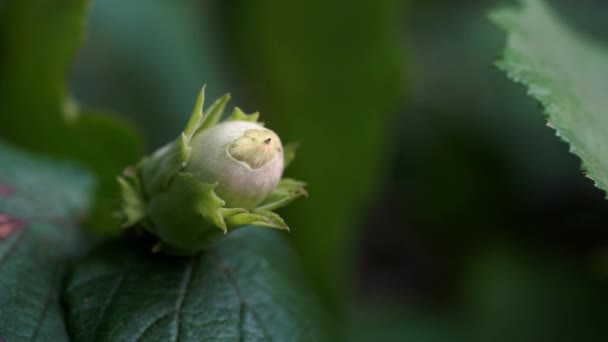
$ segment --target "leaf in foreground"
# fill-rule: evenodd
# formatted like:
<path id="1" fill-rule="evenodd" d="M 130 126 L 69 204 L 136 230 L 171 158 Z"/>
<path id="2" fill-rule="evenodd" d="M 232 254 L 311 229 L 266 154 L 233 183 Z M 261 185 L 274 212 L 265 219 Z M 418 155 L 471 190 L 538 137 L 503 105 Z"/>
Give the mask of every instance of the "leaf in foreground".
<path id="1" fill-rule="evenodd" d="M 581 158 L 588 177 L 592 179 L 599 188 L 608 190 L 608 115 L 608 98 L 605 93 L 608 88 L 608 49 L 582 36 L 568 27 L 558 15 L 541 0 L 523 0 L 521 8 L 509 8 L 497 10 L 491 13 L 492 20 L 507 32 L 507 42 L 502 59 L 496 64 L 513 80 L 528 87 L 528 94 L 540 102 L 548 118 L 549 125 L 555 129 L 558 136 L 570 144 L 570 150 Z"/>
<path id="2" fill-rule="evenodd" d="M 207 252 L 196 257 L 180 258 L 150 253 L 148 247 L 127 242 L 115 242 L 102 246 L 78 264 L 68 282 L 65 296 L 68 308 L 68 324 L 71 335 L 78 341 L 197 341 L 201 340 L 228 341 L 320 341 L 329 340 L 325 319 L 314 296 L 299 275 L 288 247 L 274 232 L 247 227 L 230 234 Z"/>
<path id="3" fill-rule="evenodd" d="M 74 251 L 78 240 L 78 231 L 75 226 L 76 218 L 81 217 L 88 202 L 88 197 L 92 184 L 92 179 L 86 174 L 70 165 L 44 160 L 38 160 L 11 149 L 0 143 L 0 341 L 23 341 L 27 340 L 64 341 L 68 340 L 59 301 L 61 281 L 66 270 L 66 261 Z"/>

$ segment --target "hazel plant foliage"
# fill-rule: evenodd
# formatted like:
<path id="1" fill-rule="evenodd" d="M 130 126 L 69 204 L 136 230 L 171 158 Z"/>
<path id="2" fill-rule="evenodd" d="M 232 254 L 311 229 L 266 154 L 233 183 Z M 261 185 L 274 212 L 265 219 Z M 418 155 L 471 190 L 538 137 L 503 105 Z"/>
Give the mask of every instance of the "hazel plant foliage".
<path id="1" fill-rule="evenodd" d="M 118 180 L 122 190 L 122 214 L 125 220 L 124 227 L 140 226 L 160 239 L 159 247 L 164 251 L 173 254 L 192 255 L 203 250 L 211 243 L 229 231 L 246 225 L 250 225 L 289 230 L 283 219 L 273 211 L 306 194 L 304 182 L 281 177 L 285 168 L 295 155 L 295 145 L 283 146 L 279 136 L 258 121 L 259 113 L 246 114 L 237 107 L 224 122 L 219 122 L 229 99 L 228 94 L 219 99 L 203 112 L 204 88 L 200 92 L 191 117 L 185 129 L 177 139 L 144 158 L 136 166 L 128 167 Z"/>

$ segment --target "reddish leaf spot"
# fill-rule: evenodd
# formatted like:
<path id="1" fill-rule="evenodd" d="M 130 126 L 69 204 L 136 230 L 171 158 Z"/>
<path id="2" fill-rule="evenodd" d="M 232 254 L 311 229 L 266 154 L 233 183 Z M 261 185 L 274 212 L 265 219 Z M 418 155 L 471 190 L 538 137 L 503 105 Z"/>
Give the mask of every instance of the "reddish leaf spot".
<path id="1" fill-rule="evenodd" d="M 23 221 L 14 219 L 6 214 L 0 214 L 0 240 L 6 239 L 13 233 L 21 228 L 25 225 Z"/>
<path id="2" fill-rule="evenodd" d="M 13 189 L 7 185 L 5 184 L 0 184 L 0 195 L 1 197 L 5 197 L 12 196 L 14 193 Z M 1 339 L 0 342 L 2 342 Z"/>

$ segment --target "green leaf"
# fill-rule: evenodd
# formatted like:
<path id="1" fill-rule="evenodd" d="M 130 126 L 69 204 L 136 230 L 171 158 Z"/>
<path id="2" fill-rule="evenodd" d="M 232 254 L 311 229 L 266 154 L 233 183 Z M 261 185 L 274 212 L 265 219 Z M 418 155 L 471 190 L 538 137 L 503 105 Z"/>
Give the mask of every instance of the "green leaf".
<path id="1" fill-rule="evenodd" d="M 41 340 L 46 341 L 68 341 L 68 336 L 65 328 L 60 301 L 60 288 L 66 268 L 66 262 L 76 251 L 81 242 L 76 225 L 78 218 L 82 217 L 89 201 L 89 194 L 92 190 L 93 180 L 89 175 L 71 165 L 43 159 L 37 159 L 0 144 L 0 217 L 0 339 L 7 341 Z"/>
<path id="2" fill-rule="evenodd" d="M 571 145 L 569 150 L 581 158 L 588 177 L 592 179 L 599 188 L 608 190 L 608 136 L 605 131 L 608 126 L 608 118 L 606 111 L 608 100 L 605 93 L 608 88 L 608 49 L 574 31 L 550 8 L 541 0 L 526 0 L 521 2 L 521 7 L 496 10 L 491 15 L 492 20 L 507 32 L 507 41 L 502 59 L 496 63 L 511 79 L 526 86 L 530 95 L 541 103 L 548 118 L 548 125 L 554 128 L 558 136 Z"/>
<path id="3" fill-rule="evenodd" d="M 183 132 L 176 140 L 166 145 L 158 150 L 149 158 L 144 158 L 141 165 L 142 171 L 142 181 L 148 197 L 165 191 L 173 177 L 188 163 L 192 148 L 190 144 L 193 137 L 196 133 L 210 127 L 218 122 L 221 117 L 226 104 L 230 98 L 229 93 L 217 100 L 204 112 L 205 92 L 205 86 L 203 86 L 198 95 L 193 111 Z"/>
<path id="4" fill-rule="evenodd" d="M 281 214 L 292 228 L 291 240 L 301 256 L 305 268 L 327 303 L 335 300 L 346 284 L 341 284 L 349 268 L 344 266 L 344 259 L 362 218 L 361 206 L 378 201 L 373 196 L 379 193 L 377 187 L 385 175 L 389 140 L 387 129 L 403 98 L 404 55 L 394 42 L 399 41 L 403 24 L 403 1 L 391 0 L 365 1 L 338 1 L 312 0 L 299 3 L 296 11 L 290 3 L 273 0 L 238 0 L 223 6 L 226 16 L 224 29 L 229 36 L 231 55 L 235 57 L 250 92 L 256 100 L 251 106 L 262 107 L 268 116 L 266 123 L 281 136 L 282 141 L 297 141 L 303 143 L 296 162 L 289 167 L 290 175 L 307 180 L 314 200 L 300 202 L 284 210 Z"/>
<path id="5" fill-rule="evenodd" d="M 255 112 L 251 114 L 247 114 L 242 111 L 239 107 L 235 107 L 233 111 L 230 116 L 225 120 L 228 121 L 247 121 L 257 123 L 261 125 L 263 125 L 264 124 L 258 122 L 259 116 L 259 112 Z"/>
<path id="6" fill-rule="evenodd" d="M 224 218 L 229 229 L 234 229 L 248 225 L 252 225 L 262 227 L 274 228 L 289 231 L 289 228 L 282 218 L 277 214 L 271 211 L 257 210 L 250 212 L 244 209 L 239 209 L 242 211 L 237 213 L 230 212 L 235 209 L 230 209 L 226 210 L 231 214 L 224 214 Z"/>
<path id="7" fill-rule="evenodd" d="M 202 122 L 200 126 L 195 132 L 201 131 L 208 128 L 213 126 L 219 122 L 223 114 L 225 107 L 227 103 L 230 99 L 230 94 L 226 94 L 214 102 L 205 112 L 203 116 Z"/>
<path id="8" fill-rule="evenodd" d="M 189 139 L 187 135 L 183 133 L 174 141 L 168 144 L 158 150 L 152 155 L 143 159 L 141 168 L 143 187 L 147 190 L 145 195 L 150 196 L 165 191 L 172 179 L 185 164 L 189 159 L 191 148 L 189 145 Z"/>
<path id="9" fill-rule="evenodd" d="M 295 158 L 297 149 L 299 148 L 300 144 L 298 143 L 289 143 L 284 146 L 284 167 L 286 168 L 292 163 Z"/>
<path id="10" fill-rule="evenodd" d="M 203 248 L 202 242 L 210 238 L 222 236 L 227 230 L 220 208 L 224 207 L 225 202 L 215 194 L 214 189 L 216 185 L 203 183 L 190 173 L 178 173 L 174 178 L 171 185 L 167 191 L 156 195 L 151 198 L 147 209 L 147 213 L 154 224 L 150 229 L 164 242 L 183 252 L 195 253 Z"/>
<path id="11" fill-rule="evenodd" d="M 185 134 L 188 142 L 192 139 L 192 138 L 202 122 L 203 122 L 203 117 L 204 113 L 203 113 L 205 98 L 205 86 L 203 86 L 199 93 L 192 113 L 189 119 L 186 127 L 183 132 L 184 136 Z"/>
<path id="12" fill-rule="evenodd" d="M 307 196 L 307 193 L 305 189 L 307 183 L 289 178 L 282 178 L 277 187 L 255 210 L 266 210 L 271 211 L 285 206 L 303 196 Z"/>
<path id="13" fill-rule="evenodd" d="M 288 247 L 273 231 L 253 228 L 245 228 L 234 232 L 207 252 L 198 256 L 187 258 L 177 258 L 151 254 L 145 246 L 119 242 L 103 246 L 76 265 L 65 292 L 68 325 L 71 336 L 78 341 L 170 341 L 174 340 L 193 341 L 332 341 L 324 312 L 320 310 L 317 301 L 301 276 Z"/>
<path id="14" fill-rule="evenodd" d="M 119 187 L 115 179 L 124 166 L 135 161 L 142 151 L 142 144 L 139 135 L 126 123 L 103 113 L 87 111 L 81 112 L 75 102 L 66 95 L 64 80 L 74 53 L 80 42 L 88 0 L 67 0 L 60 3 L 50 0 L 6 0 L 0 10 L 0 114 L 0 135 L 3 139 L 33 151 L 76 160 L 96 173 L 99 185 L 95 194 L 95 204 L 87 224 L 99 231 L 116 231 L 120 223 L 111 215 L 119 206 Z"/>
<path id="15" fill-rule="evenodd" d="M 143 191 L 138 177 L 137 177 L 135 168 L 126 168 L 122 177 L 117 177 L 121 190 L 122 202 L 121 206 L 123 218 L 123 227 L 128 227 L 136 224 L 140 222 L 144 219 L 146 214 L 145 201 L 143 197 Z"/>

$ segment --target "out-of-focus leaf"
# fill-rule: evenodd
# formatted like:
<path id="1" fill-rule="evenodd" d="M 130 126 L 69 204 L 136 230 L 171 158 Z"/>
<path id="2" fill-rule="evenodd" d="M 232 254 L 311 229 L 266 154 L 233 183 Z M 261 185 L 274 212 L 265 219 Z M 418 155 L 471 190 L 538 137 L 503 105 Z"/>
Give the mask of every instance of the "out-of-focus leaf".
<path id="1" fill-rule="evenodd" d="M 605 327 L 608 320 L 601 312 L 608 304 L 608 294 L 605 290 L 608 281 L 589 274 L 588 270 L 569 259 L 541 250 L 535 243 L 533 253 L 526 252 L 519 242 L 517 247 L 503 241 L 502 245 L 489 244 L 489 250 L 476 254 L 468 265 L 456 300 L 439 306 L 421 307 L 413 303 L 404 306 L 389 298 L 390 302 L 382 302 L 351 309 L 348 334 L 348 341 L 404 341 L 431 342 L 480 341 L 503 342 L 520 341 L 524 342 L 549 341 L 563 342 L 574 341 L 606 341 L 608 337 Z"/>
<path id="2" fill-rule="evenodd" d="M 466 293 L 463 297 L 470 300 L 471 311 L 466 329 L 471 332 L 468 341 L 486 341 L 507 342 L 512 341 L 533 342 L 543 340 L 560 342 L 577 341 L 607 341 L 608 333 L 605 328 L 608 321 L 602 310 L 608 305 L 607 280 L 593 277 L 584 267 L 556 255 L 537 250 L 533 253 L 529 253 L 520 248 L 507 245 L 479 255 L 470 266 L 465 285 Z"/>
<path id="3" fill-rule="evenodd" d="M 254 341 L 331 341 L 331 334 L 316 300 L 298 272 L 288 247 L 274 232 L 251 228 L 244 228 L 230 234 L 213 248 L 201 255 L 187 258 L 178 258 L 150 253 L 147 248 L 139 245 L 116 242 L 101 247 L 78 264 L 68 282 L 66 293 L 70 334 L 78 341 L 185 340 Z"/>
<path id="4" fill-rule="evenodd" d="M 444 312 L 440 315 L 433 311 L 420 309 L 413 306 L 400 306 L 390 303 L 381 307 L 365 305 L 360 308 L 352 308 L 349 313 L 350 320 L 348 324 L 348 342 L 388 341 L 444 342 L 459 342 L 470 341 L 462 329 L 463 317 L 458 317 L 454 312 Z"/>
<path id="5" fill-rule="evenodd" d="M 134 162 L 141 153 L 141 142 L 137 133 L 123 122 L 104 114 L 88 111 L 81 116 L 77 105 L 65 95 L 64 78 L 73 55 L 80 41 L 87 0 L 52 1 L 48 0 L 10 0 L 0 8 L 0 137 L 28 149 L 38 152 L 77 160 L 96 173 L 99 185 L 96 190 L 94 207 L 88 225 L 102 231 L 118 228 L 118 221 L 112 218 L 112 211 L 119 207 L 119 190 L 115 177 L 125 165 Z"/>
<path id="6" fill-rule="evenodd" d="M 605 113 L 608 102 L 605 91 L 608 87 L 608 50 L 573 31 L 542 0 L 523 0 L 520 8 L 515 9 L 511 8 L 494 11 L 490 17 L 507 32 L 507 43 L 502 59 L 496 64 L 513 80 L 526 86 L 530 95 L 541 103 L 548 118 L 549 126 L 555 128 L 557 135 L 570 144 L 570 150 L 581 158 L 588 177 L 592 179 L 599 188 L 608 190 L 608 139 L 605 131 L 608 126 L 608 117 Z"/>
<path id="7" fill-rule="evenodd" d="M 193 97 L 203 83 L 208 84 L 207 94 L 211 100 L 222 96 L 226 91 L 236 89 L 239 85 L 225 83 L 230 79 L 231 71 L 225 65 L 225 56 L 219 45 L 225 42 L 218 38 L 217 22 L 221 21 L 214 12 L 213 4 L 207 1 L 193 0 L 168 1 L 164 0 L 105 0 L 91 1 L 85 42 L 79 51 L 72 70 L 70 80 L 77 98 L 84 103 L 96 107 L 111 109 L 134 120 L 144 133 L 151 149 L 156 149 L 174 138 L 183 128 L 183 124 L 189 117 Z"/>
<path id="8" fill-rule="evenodd" d="M 339 280 L 345 268 L 343 256 L 362 218 L 360 208 L 373 200 L 374 188 L 381 183 L 379 172 L 385 164 L 387 148 L 385 130 L 392 115 L 396 112 L 402 89 L 404 59 L 399 48 L 397 33 L 402 20 L 400 2 L 392 0 L 372 1 L 335 1 L 313 0 L 296 4 L 272 0 L 246 0 L 231 4 L 228 10 L 230 28 L 234 30 L 230 46 L 236 50 L 232 55 L 246 67 L 247 83 L 259 102 L 255 105 L 269 115 L 268 126 L 280 133 L 282 140 L 302 142 L 296 159 L 288 172 L 309 183 L 310 200 L 301 202 L 284 211 L 286 220 L 292 228 L 292 239 L 309 273 L 327 301 L 336 299 L 335 295 L 343 286 Z"/>
<path id="9" fill-rule="evenodd" d="M 67 259 L 78 249 L 79 235 L 76 226 L 76 219 L 81 217 L 89 201 L 89 194 L 93 184 L 92 177 L 71 165 L 34 158 L 0 144 L 0 218 L 0 341 L 69 341 L 59 300 L 62 278 L 65 273 Z"/>

